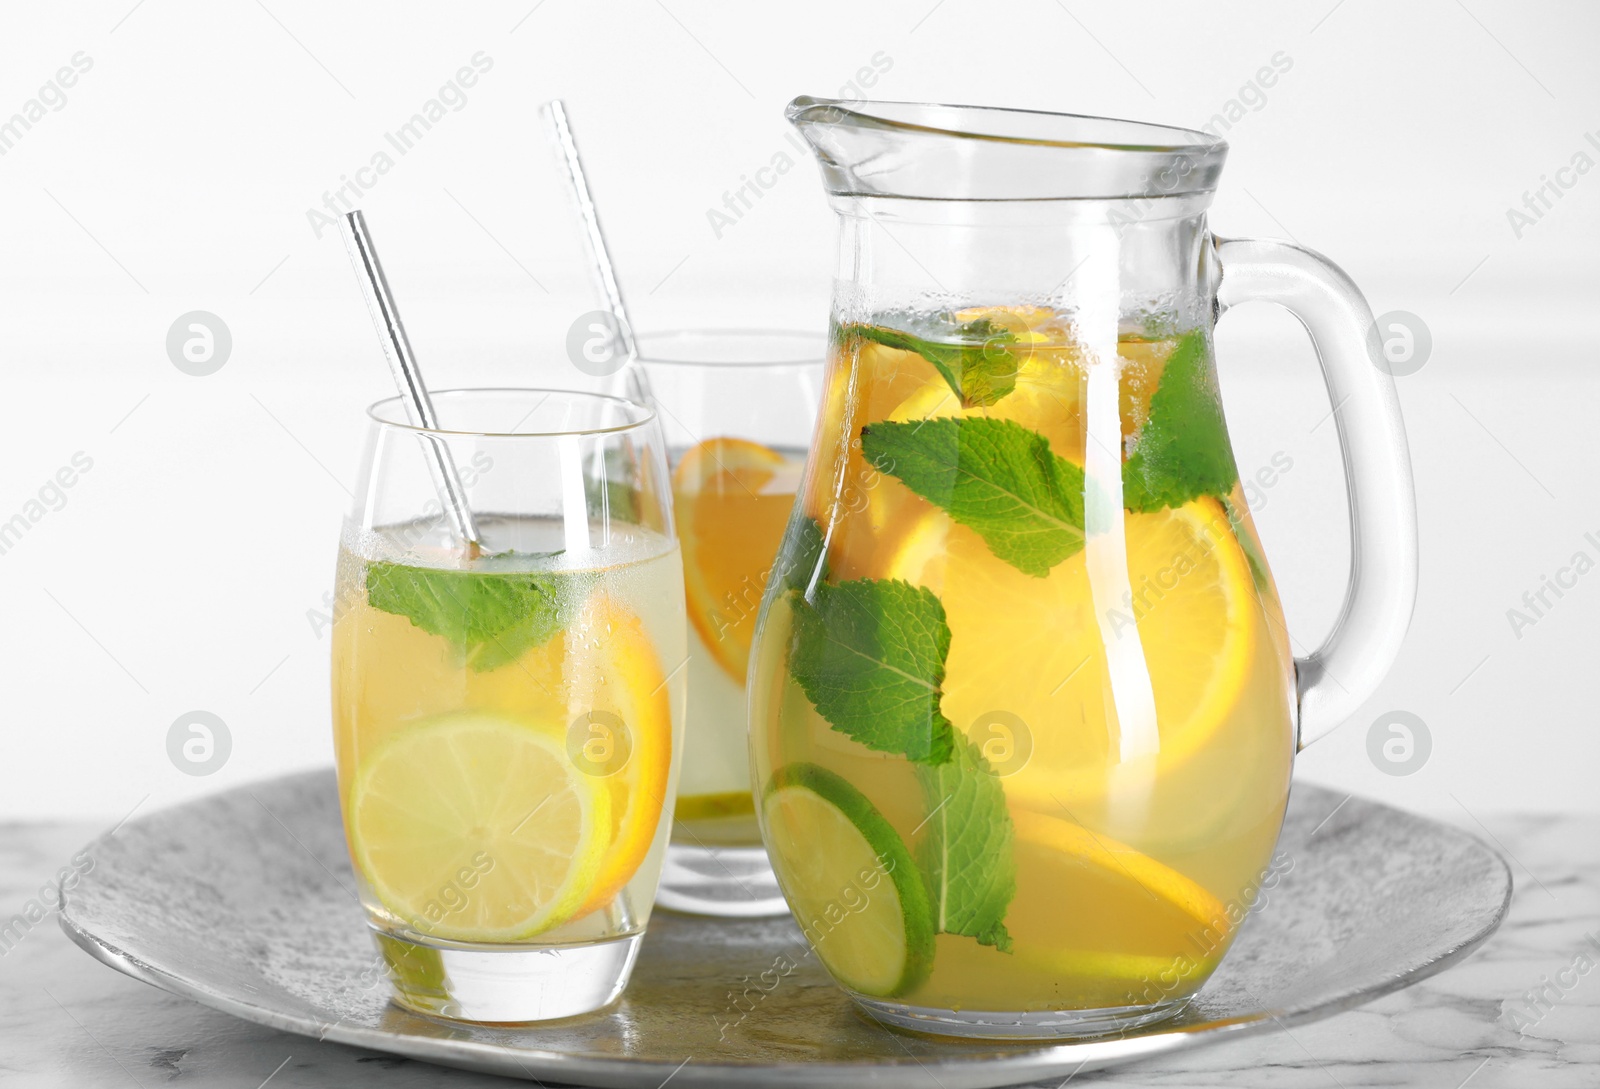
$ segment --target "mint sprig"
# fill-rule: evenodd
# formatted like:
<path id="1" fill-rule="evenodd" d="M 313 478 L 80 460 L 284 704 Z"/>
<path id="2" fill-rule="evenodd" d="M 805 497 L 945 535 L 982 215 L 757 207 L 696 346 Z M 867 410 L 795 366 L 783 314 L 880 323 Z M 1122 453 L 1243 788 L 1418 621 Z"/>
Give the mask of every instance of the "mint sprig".
<path id="1" fill-rule="evenodd" d="M 1183 335 L 1168 357 L 1157 388 L 1151 399 L 1149 416 L 1135 438 L 1134 450 L 1123 466 L 1124 506 L 1134 512 L 1150 512 L 1169 507 L 1178 507 L 1200 496 L 1227 496 L 1238 477 L 1205 337 L 1199 329 Z"/>
<path id="2" fill-rule="evenodd" d="M 1019 363 L 1011 350 L 1017 339 L 1011 331 L 982 317 L 973 321 L 952 326 L 949 332 L 956 343 L 943 343 L 885 326 L 865 324 L 848 324 L 839 331 L 842 339 L 857 337 L 896 349 L 916 353 L 936 368 L 964 407 L 991 406 L 1014 390 Z"/>
<path id="3" fill-rule="evenodd" d="M 895 476 L 914 492 L 945 510 L 955 521 L 976 531 L 997 557 L 1029 575 L 1042 578 L 1058 563 L 1084 546 L 1083 468 L 1052 452 L 1046 437 L 1013 421 L 984 417 L 955 418 L 941 417 L 915 422 L 882 422 L 864 427 L 861 436 L 864 455 L 878 470 Z"/>
<path id="4" fill-rule="evenodd" d="M 871 749 L 903 755 L 915 763 L 938 765 L 951 759 L 954 730 L 939 708 L 950 636 L 943 606 L 931 591 L 902 581 L 864 579 L 816 586 L 809 599 L 794 592 L 794 623 L 789 659 L 790 672 L 817 710 L 833 727 Z"/>
<path id="5" fill-rule="evenodd" d="M 477 672 L 486 672 L 513 661 L 531 648 L 541 645 L 562 629 L 566 620 L 559 580 L 552 575 L 528 572 L 498 572 L 437 569 L 385 562 L 367 564 L 366 585 L 368 604 L 381 611 L 405 617 L 421 630 L 440 637 L 457 649 L 467 666 Z"/>
<path id="6" fill-rule="evenodd" d="M 952 760 L 940 766 L 917 768 L 929 809 L 923 838 L 916 847 L 916 857 L 930 887 L 937 931 L 971 937 L 1002 952 L 1011 952 L 1011 940 L 1003 921 L 1015 892 L 1016 870 L 1013 852 L 1014 830 L 1000 781 L 978 749 L 963 736 L 955 745 Z"/>

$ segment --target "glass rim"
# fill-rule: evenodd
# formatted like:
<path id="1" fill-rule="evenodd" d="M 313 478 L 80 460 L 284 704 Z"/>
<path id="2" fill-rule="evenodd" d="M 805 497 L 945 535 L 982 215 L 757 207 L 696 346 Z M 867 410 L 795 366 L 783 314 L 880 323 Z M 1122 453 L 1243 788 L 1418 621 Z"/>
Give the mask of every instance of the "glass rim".
<path id="1" fill-rule="evenodd" d="M 527 414 L 531 414 L 553 395 L 580 401 L 611 403 L 621 407 L 635 418 L 604 427 L 573 427 L 532 431 L 508 431 L 435 427 L 430 428 L 415 424 L 404 418 L 394 418 L 383 414 L 385 409 L 394 409 L 403 417 L 405 412 L 405 398 L 399 395 L 383 398 L 368 405 L 365 411 L 369 419 L 378 426 L 422 435 L 506 439 L 616 434 L 634 430 L 655 422 L 657 415 L 654 408 L 622 396 L 569 388 L 549 387 L 484 386 L 480 387 L 458 387 L 429 391 L 430 399 L 435 403 L 467 395 L 546 394 Z"/>
<path id="2" fill-rule="evenodd" d="M 828 354 L 828 338 L 826 334 L 813 330 L 762 326 L 745 328 L 725 327 L 688 327 L 636 333 L 639 350 L 637 360 L 640 365 L 665 367 L 760 368 L 808 367 L 825 365 Z M 696 340 L 732 342 L 742 338 L 758 341 L 764 338 L 775 340 L 782 338 L 813 344 L 816 350 L 782 358 L 752 359 L 667 358 L 653 353 L 651 345 L 675 339 L 690 342 Z"/>

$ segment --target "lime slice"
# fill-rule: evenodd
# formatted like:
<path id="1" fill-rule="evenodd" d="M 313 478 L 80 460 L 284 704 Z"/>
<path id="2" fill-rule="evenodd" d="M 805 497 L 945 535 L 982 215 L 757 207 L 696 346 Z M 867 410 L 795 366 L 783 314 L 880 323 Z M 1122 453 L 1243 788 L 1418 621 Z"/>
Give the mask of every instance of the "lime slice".
<path id="1" fill-rule="evenodd" d="M 574 766 L 558 740 L 513 717 L 471 712 L 445 716 L 406 729 L 373 753 L 359 768 L 346 806 L 354 862 L 384 906 L 420 933 L 458 941 L 503 942 L 524 939 L 570 920 L 584 902 L 604 859 L 611 833 L 610 795 L 603 780 L 585 775 Z"/>
<path id="2" fill-rule="evenodd" d="M 926 886 L 901 837 L 861 792 L 832 771 L 804 762 L 776 770 L 764 795 L 763 810 L 767 844 L 793 913 L 829 972 L 846 988 L 869 996 L 886 997 L 904 994 L 922 983 L 931 968 L 934 952 L 933 916 Z"/>

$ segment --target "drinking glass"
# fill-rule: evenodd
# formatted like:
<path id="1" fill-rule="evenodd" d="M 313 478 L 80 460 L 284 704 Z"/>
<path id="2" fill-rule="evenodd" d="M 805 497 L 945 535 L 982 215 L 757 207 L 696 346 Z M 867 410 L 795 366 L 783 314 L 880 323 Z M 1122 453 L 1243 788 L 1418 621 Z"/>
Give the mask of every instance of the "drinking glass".
<path id="1" fill-rule="evenodd" d="M 746 673 L 756 614 L 795 496 L 820 398 L 826 343 L 820 335 L 772 330 L 686 330 L 639 336 L 640 361 L 631 378 L 660 414 L 672 465 L 672 494 L 682 551 L 689 622 L 688 703 L 684 761 L 668 855 L 657 902 L 675 910 L 725 916 L 781 915 L 788 911 L 772 874 L 755 820 L 747 739 Z"/>
<path id="2" fill-rule="evenodd" d="M 360 480 L 339 549 L 332 663 L 333 724 L 341 804 L 359 895 L 402 1007 L 470 1021 L 524 1022 L 569 1016 L 604 1007 L 625 987 L 652 907 L 669 829 L 661 811 L 674 790 L 683 722 L 685 634 L 682 570 L 673 529 L 663 439 L 653 411 L 625 399 L 560 390 L 472 389 L 436 393 L 437 429 L 412 426 L 398 397 L 372 405 Z M 467 503 L 466 517 L 450 504 L 452 491 Z M 458 477 L 459 489 L 443 488 L 445 471 Z"/>

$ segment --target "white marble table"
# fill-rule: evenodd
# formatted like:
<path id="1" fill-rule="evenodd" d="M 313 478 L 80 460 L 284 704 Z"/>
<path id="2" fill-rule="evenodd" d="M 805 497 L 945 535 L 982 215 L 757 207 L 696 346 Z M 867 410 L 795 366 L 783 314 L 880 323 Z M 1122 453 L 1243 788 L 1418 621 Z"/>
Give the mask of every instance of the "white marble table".
<path id="1" fill-rule="evenodd" d="M 1510 915 L 1499 931 L 1467 962 L 1416 986 L 1330 1020 L 1070 1079 L 1075 1084 L 1293 1089 L 1391 1086 L 1558 1089 L 1600 1086 L 1600 818 L 1523 817 L 1491 820 L 1489 830 L 1511 859 L 1517 885 Z M 51 917 L 13 943 L 0 931 L 0 1083 L 10 1089 L 153 1086 L 172 1082 L 195 1087 L 332 1087 L 509 1086 L 515 1083 L 272 1031 L 138 983 L 96 963 L 69 943 Z M 0 928 L 98 828 L 81 824 L 0 825 Z"/>

